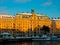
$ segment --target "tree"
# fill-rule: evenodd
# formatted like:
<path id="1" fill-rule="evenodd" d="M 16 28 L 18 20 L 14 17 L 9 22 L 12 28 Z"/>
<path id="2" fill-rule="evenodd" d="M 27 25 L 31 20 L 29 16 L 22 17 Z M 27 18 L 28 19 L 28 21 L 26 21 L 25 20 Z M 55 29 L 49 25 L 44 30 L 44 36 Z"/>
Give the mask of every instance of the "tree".
<path id="1" fill-rule="evenodd" d="M 26 33 L 27 36 L 30 37 L 32 36 L 32 29 L 31 28 L 27 30 Z"/>
<path id="2" fill-rule="evenodd" d="M 44 25 L 41 29 L 41 30 L 43 33 L 44 34 L 48 34 L 50 32 L 50 28 L 49 27 Z"/>

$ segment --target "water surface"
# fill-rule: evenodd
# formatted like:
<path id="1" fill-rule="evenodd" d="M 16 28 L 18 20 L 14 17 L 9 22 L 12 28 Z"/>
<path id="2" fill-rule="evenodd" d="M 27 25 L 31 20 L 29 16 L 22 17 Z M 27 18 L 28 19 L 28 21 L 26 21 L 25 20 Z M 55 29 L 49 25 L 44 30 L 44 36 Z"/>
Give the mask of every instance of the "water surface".
<path id="1" fill-rule="evenodd" d="M 28 42 L 24 41 L 26 42 L 4 42 L 0 43 L 0 45 L 60 45 L 60 41 L 36 41 Z"/>

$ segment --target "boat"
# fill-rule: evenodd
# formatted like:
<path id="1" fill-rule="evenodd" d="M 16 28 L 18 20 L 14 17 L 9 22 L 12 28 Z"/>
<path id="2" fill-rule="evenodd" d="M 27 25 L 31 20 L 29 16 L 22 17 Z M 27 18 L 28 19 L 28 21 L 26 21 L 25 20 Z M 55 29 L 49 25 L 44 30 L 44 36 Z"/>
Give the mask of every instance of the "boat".
<path id="1" fill-rule="evenodd" d="M 50 40 L 50 37 L 45 36 L 47 35 L 42 35 L 41 37 L 37 36 L 36 37 L 32 37 L 32 39 L 33 41 L 38 40 Z"/>
<path id="2" fill-rule="evenodd" d="M 60 38 L 58 38 L 58 37 L 53 35 L 53 36 L 42 35 L 41 37 L 33 37 L 32 39 L 33 41 L 37 40 L 41 41 L 39 40 L 45 41 L 43 40 L 48 41 L 55 41 L 56 39 L 56 41 L 60 40 Z"/>
<path id="3" fill-rule="evenodd" d="M 3 32 L 2 34 L 1 32 L 0 38 L 0 42 L 3 42 L 6 41 L 4 42 L 9 41 L 15 41 L 15 37 L 9 33 L 7 32 Z"/>
<path id="4" fill-rule="evenodd" d="M 14 37 L 13 35 L 7 32 L 3 32 L 2 34 L 1 32 L 0 38 L 0 42 L 5 41 L 36 41 L 34 40 L 43 41 L 49 41 L 53 40 L 51 41 L 60 40 L 60 38 L 58 38 L 58 37 L 53 35 L 49 36 L 45 35 L 39 36 L 30 36 L 32 37 L 24 36 L 19 36 L 19 35 Z"/>

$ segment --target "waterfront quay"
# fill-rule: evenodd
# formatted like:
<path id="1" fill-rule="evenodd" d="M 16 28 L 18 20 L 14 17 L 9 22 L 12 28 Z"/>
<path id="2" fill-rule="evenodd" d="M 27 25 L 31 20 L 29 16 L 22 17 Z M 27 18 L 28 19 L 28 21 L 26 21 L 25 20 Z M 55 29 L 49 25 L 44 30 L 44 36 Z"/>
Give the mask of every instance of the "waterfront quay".
<path id="1" fill-rule="evenodd" d="M 5 32 L 3 32 L 0 36 L 0 42 L 7 42 L 5 41 L 9 42 L 22 41 L 60 41 L 60 35 L 40 35 L 42 36 L 35 35 L 37 36 L 32 35 L 28 36 L 28 35 L 23 36 L 22 34 L 21 36 L 17 35 L 16 36 L 9 34 L 11 33 Z"/>

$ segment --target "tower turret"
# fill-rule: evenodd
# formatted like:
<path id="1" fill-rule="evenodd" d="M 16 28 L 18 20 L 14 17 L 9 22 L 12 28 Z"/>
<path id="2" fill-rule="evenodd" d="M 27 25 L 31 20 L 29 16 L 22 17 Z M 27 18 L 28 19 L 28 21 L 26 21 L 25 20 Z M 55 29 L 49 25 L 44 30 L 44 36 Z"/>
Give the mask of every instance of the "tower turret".
<path id="1" fill-rule="evenodd" d="M 31 9 L 31 13 L 34 14 L 35 13 L 34 9 Z"/>

